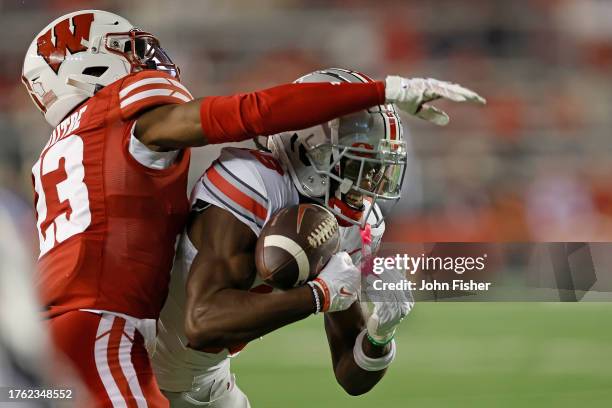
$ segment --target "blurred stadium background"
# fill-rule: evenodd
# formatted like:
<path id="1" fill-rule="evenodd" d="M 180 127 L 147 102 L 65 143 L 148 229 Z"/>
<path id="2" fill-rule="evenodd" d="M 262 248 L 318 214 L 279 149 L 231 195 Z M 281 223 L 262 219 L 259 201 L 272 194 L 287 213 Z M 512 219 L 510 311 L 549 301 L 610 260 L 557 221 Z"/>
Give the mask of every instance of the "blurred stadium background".
<path id="1" fill-rule="evenodd" d="M 393 223 L 404 239 L 415 241 L 497 240 L 516 241 L 612 240 L 612 186 L 608 178 L 611 173 L 612 83 L 609 79 L 612 68 L 612 3 L 605 0 L 442 0 L 438 1 L 296 0 L 184 0 L 173 2 L 157 0 L 2 0 L 0 21 L 6 33 L 0 43 L 3 58 L 0 63 L 2 180 L 5 186 L 30 201 L 29 169 L 49 131 L 37 114 L 18 80 L 25 50 L 36 33 L 53 18 L 77 8 L 101 8 L 117 12 L 156 35 L 182 69 L 183 80 L 196 95 L 219 94 L 253 90 L 293 80 L 314 69 L 332 66 L 350 67 L 380 78 L 389 73 L 453 80 L 473 88 L 487 97 L 490 104 L 484 109 L 451 105 L 452 125 L 442 130 L 410 119 L 403 121 L 410 129 L 415 158 L 407 194 Z M 204 168 L 212 150 L 201 150 L 193 162 L 194 177 Z"/>
<path id="2" fill-rule="evenodd" d="M 0 42 L 0 204 L 22 235 L 19 241 L 34 254 L 37 243 L 31 207 L 30 168 L 51 131 L 32 105 L 19 80 L 24 53 L 35 34 L 51 20 L 77 8 L 98 8 L 116 12 L 156 35 L 182 70 L 182 80 L 196 95 L 223 94 L 253 90 L 289 81 L 317 68 L 336 66 L 358 69 L 378 79 L 387 74 L 427 76 L 459 82 L 486 96 L 490 104 L 484 109 L 449 105 L 452 125 L 441 129 L 404 117 L 414 154 L 402 200 L 388 221 L 388 239 L 397 242 L 472 241 L 612 241 L 612 144 L 609 140 L 612 127 L 612 2 L 605 0 L 440 0 L 436 1 L 298 0 L 91 0 L 0 0 L 0 24 L 4 33 Z M 241 386 L 251 395 L 255 406 L 369 406 L 567 406 L 571 405 L 606 406 L 612 400 L 611 335 L 609 324 L 612 308 L 609 304 L 578 305 L 421 303 L 400 335 L 401 356 L 379 389 L 363 399 L 348 399 L 332 381 L 321 323 L 313 318 L 274 334 L 248 348 L 236 362 Z M 219 149 L 198 149 L 192 163 L 192 180 L 199 176 Z"/>

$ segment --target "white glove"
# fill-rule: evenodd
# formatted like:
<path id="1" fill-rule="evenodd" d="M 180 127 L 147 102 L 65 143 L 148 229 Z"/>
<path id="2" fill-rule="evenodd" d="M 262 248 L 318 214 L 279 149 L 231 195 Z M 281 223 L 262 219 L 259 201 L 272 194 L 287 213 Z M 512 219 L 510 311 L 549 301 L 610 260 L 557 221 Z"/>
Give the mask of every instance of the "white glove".
<path id="1" fill-rule="evenodd" d="M 393 270 L 386 270 L 380 275 L 369 275 L 367 279 L 368 285 L 367 291 L 369 299 L 375 299 L 367 304 L 366 315 L 366 324 L 368 337 L 374 344 L 383 345 L 389 343 L 393 338 L 397 327 L 404 317 L 408 315 L 414 306 L 414 300 L 409 290 L 386 290 L 373 292 L 374 281 L 379 279 L 386 283 L 398 283 L 406 278 L 401 271 Z"/>
<path id="2" fill-rule="evenodd" d="M 395 104 L 402 110 L 410 114 L 431 122 L 437 125 L 444 126 L 449 123 L 449 119 L 448 114 L 427 103 L 441 98 L 445 98 L 455 102 L 471 102 L 486 105 L 486 100 L 474 92 L 457 84 L 447 82 L 429 78 L 425 79 L 421 78 L 408 79 L 397 76 L 387 76 L 385 83 L 385 93 L 387 102 Z"/>
<path id="3" fill-rule="evenodd" d="M 356 301 L 360 287 L 360 271 L 356 268 L 347 252 L 339 252 L 331 257 L 329 261 L 317 277 L 312 283 L 318 287 L 323 294 L 321 312 L 333 312 L 346 310 Z"/>

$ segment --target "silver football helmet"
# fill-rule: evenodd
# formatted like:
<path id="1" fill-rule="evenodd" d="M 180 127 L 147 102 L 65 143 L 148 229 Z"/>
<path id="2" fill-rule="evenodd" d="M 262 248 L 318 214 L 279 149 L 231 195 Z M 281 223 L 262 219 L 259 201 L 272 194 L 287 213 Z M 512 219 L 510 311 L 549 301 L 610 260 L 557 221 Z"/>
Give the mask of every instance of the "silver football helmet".
<path id="1" fill-rule="evenodd" d="M 273 135 L 268 138 L 268 147 L 287 168 L 298 191 L 323 205 L 345 222 L 365 226 L 371 212 L 378 208 L 389 209 L 399 198 L 407 161 L 407 151 L 401 121 L 393 104 L 375 106 L 307 129 Z M 300 78 L 295 82 L 368 82 L 373 81 L 363 74 L 345 69 L 331 68 L 310 73 Z M 382 224 L 385 214 L 376 212 L 374 227 Z"/>

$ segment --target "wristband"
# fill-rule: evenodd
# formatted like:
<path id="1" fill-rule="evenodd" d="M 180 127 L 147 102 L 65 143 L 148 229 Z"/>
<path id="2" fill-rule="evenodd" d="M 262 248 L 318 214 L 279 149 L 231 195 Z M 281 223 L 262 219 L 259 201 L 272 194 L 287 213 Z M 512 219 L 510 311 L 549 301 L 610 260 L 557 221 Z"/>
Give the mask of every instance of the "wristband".
<path id="1" fill-rule="evenodd" d="M 307 282 L 307 285 L 311 288 L 315 302 L 315 310 L 314 314 L 318 314 L 321 310 L 321 305 L 319 297 L 319 294 L 316 288 L 314 283 L 310 282 Z"/>
<path id="2" fill-rule="evenodd" d="M 378 340 L 376 339 L 368 333 L 366 335 L 369 342 L 376 346 L 380 346 L 381 347 L 386 345 L 391 342 L 394 339 L 395 329 L 391 335 L 386 338 L 382 340 Z"/>
<path id="3" fill-rule="evenodd" d="M 372 358 L 365 355 L 362 347 L 363 339 L 367 331 L 365 328 L 356 338 L 353 350 L 353 355 L 355 363 L 362 369 L 366 371 L 380 371 L 388 367 L 394 360 L 396 353 L 396 348 L 395 341 L 391 339 L 391 350 L 385 355 L 379 358 Z"/>
<path id="4" fill-rule="evenodd" d="M 330 304 L 330 294 L 329 289 L 327 285 L 322 279 L 317 278 L 311 282 L 318 287 L 320 287 L 319 288 L 323 294 L 323 300 L 321 310 L 323 312 L 327 312 L 325 311 L 329 310 Z"/>

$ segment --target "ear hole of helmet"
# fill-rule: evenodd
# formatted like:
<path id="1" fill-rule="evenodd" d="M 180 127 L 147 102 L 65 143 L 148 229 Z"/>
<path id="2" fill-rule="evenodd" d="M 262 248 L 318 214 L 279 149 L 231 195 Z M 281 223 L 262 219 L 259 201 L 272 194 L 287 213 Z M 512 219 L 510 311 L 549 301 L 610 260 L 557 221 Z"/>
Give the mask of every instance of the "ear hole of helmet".
<path id="1" fill-rule="evenodd" d="M 298 138 L 298 134 L 296 133 L 295 133 L 291 136 L 290 143 L 291 149 L 294 153 L 295 151 L 295 144 Z"/>
<path id="2" fill-rule="evenodd" d="M 108 67 L 102 66 L 95 66 L 93 67 L 89 67 L 85 68 L 82 72 L 83 75 L 87 75 L 97 77 L 101 77 L 108 69 Z"/>
<path id="3" fill-rule="evenodd" d="M 301 143 L 298 148 L 298 152 L 299 158 L 303 165 L 306 166 L 310 166 L 311 164 L 307 156 L 306 149 Z"/>
<path id="4" fill-rule="evenodd" d="M 298 157 L 301 163 L 305 166 L 311 166 L 310 160 L 308 159 L 306 149 L 302 143 L 298 144 Z M 299 134 L 295 133 L 291 136 L 290 141 L 290 145 L 291 151 L 295 153 L 296 149 L 296 143 L 298 139 L 298 135 Z"/>

